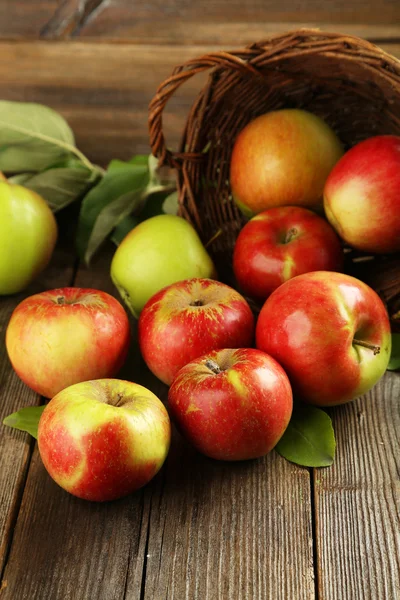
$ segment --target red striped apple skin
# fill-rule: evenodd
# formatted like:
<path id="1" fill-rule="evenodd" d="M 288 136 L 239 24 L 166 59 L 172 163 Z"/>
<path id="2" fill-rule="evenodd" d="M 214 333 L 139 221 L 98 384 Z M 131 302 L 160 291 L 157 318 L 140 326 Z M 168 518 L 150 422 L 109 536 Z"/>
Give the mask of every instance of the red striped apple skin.
<path id="1" fill-rule="evenodd" d="M 161 401 L 151 392 L 142 386 L 131 382 L 113 379 L 105 379 L 79 383 L 65 389 L 54 397 L 45 408 L 40 420 L 38 430 L 38 446 L 45 468 L 56 483 L 66 491 L 80 498 L 93 501 L 104 501 L 113 500 L 131 493 L 148 483 L 161 467 L 168 453 L 171 435 L 170 422 L 167 411 Z"/>
<path id="2" fill-rule="evenodd" d="M 181 369 L 170 387 L 168 398 L 169 413 L 181 432 L 195 447 L 198 451 L 214 459 L 231 461 L 252 459 L 266 455 L 277 443 L 283 434 L 289 422 L 292 411 L 292 390 L 287 376 L 282 368 L 273 358 L 258 350 L 250 348 L 242 349 L 224 349 L 212 352 L 189 363 Z"/>
<path id="3" fill-rule="evenodd" d="M 215 349 L 253 346 L 254 340 L 254 317 L 246 300 L 234 289 L 220 282 L 209 279 L 195 278 L 174 283 L 154 295 L 146 304 L 140 316 L 138 324 L 138 338 L 142 355 L 148 367 L 160 380 L 169 385 L 181 367 L 196 358 Z"/>
<path id="4" fill-rule="evenodd" d="M 341 243 L 335 231 L 326 220 L 309 210 L 299 207 L 288 207 L 273 208 L 256 215 L 242 228 L 236 241 L 233 256 L 233 267 L 236 279 L 240 288 L 244 293 L 257 299 L 263 301 L 279 286 L 292 277 L 308 272 L 322 270 L 341 271 L 343 267 L 343 253 Z"/>
<path id="5" fill-rule="evenodd" d="M 122 366 L 126 358 L 130 342 L 130 327 L 127 315 L 121 304 L 112 296 L 102 291 L 84 288 L 71 287 L 50 290 L 28 297 L 17 306 L 12 315 L 6 331 L 6 346 L 11 363 L 17 374 L 28 386 L 41 395 L 50 398 L 66 387 L 82 381 L 114 376 Z"/>
<path id="6" fill-rule="evenodd" d="M 326 406 L 346 403 L 365 393 L 375 385 L 385 372 L 390 358 L 391 342 L 390 324 L 385 307 L 377 294 L 366 284 L 348 275 L 323 271 L 300 275 L 286 282 L 271 294 L 261 310 L 256 327 L 256 346 L 275 358 L 287 372 L 295 395 L 311 404 Z M 355 339 L 380 349 L 376 355 L 373 349 L 356 344 Z"/>
<path id="7" fill-rule="evenodd" d="M 390 253 L 400 251 L 400 137 L 390 135 L 374 137 L 361 142 L 348 151 L 335 166 L 328 177 L 324 190 L 324 205 L 326 216 L 339 235 L 350 245 L 362 251 L 376 253 Z"/>

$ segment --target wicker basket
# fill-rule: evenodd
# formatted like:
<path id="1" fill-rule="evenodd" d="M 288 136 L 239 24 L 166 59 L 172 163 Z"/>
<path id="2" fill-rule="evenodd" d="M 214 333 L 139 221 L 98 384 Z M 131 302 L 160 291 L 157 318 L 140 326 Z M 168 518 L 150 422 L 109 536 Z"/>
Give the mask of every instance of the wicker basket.
<path id="1" fill-rule="evenodd" d="M 216 52 L 189 61 L 173 70 L 173 74 L 160 85 L 150 105 L 149 123 L 151 151 L 162 163 L 177 169 L 180 209 L 181 215 L 191 221 L 206 243 L 220 228 L 223 233 L 209 246 L 224 281 L 232 282 L 231 259 L 234 242 L 245 219 L 232 201 L 229 185 L 229 166 L 232 147 L 238 132 L 253 118 L 268 111 L 286 107 L 300 107 L 319 115 L 331 125 L 347 148 L 368 137 L 380 134 L 400 134 L 400 62 L 374 45 L 360 38 L 310 29 L 303 29 L 272 37 L 233 52 Z M 396 255 L 369 258 L 350 251 L 347 270 L 367 281 L 376 288 L 388 305 L 394 328 L 399 327 L 400 295 L 400 256 Z M 210 70 L 208 81 L 193 103 L 182 137 L 179 152 L 173 152 L 167 148 L 163 132 L 163 111 L 169 99 L 181 85 L 191 77 L 205 70 Z"/>

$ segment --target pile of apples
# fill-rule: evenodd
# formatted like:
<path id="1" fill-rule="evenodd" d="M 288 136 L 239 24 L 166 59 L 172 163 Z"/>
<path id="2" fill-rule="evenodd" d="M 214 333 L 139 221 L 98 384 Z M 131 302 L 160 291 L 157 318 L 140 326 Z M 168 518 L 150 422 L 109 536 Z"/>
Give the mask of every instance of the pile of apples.
<path id="1" fill-rule="evenodd" d="M 244 460 L 264 456 L 279 442 L 292 416 L 293 398 L 321 407 L 347 403 L 371 389 L 385 372 L 391 353 L 391 332 L 386 308 L 377 293 L 360 280 L 343 273 L 343 243 L 370 253 L 400 251 L 400 137 L 378 136 L 364 141 L 345 153 L 336 135 L 322 120 L 308 112 L 293 109 L 270 112 L 249 123 L 237 137 L 232 154 L 230 179 L 234 201 L 250 219 L 239 233 L 233 255 L 233 268 L 239 291 L 217 280 L 216 268 L 193 227 L 181 217 L 162 215 L 146 220 L 130 232 L 118 248 L 111 264 L 111 276 L 126 305 L 138 319 L 138 341 L 143 358 L 151 372 L 169 387 L 168 408 L 150 391 L 136 383 L 114 379 L 126 358 L 130 341 L 130 322 L 122 305 L 113 297 L 99 290 L 68 288 L 46 291 L 23 300 L 13 312 L 6 333 L 6 344 L 11 363 L 22 380 L 38 393 L 51 399 L 39 420 L 38 446 L 46 470 L 62 488 L 83 499 L 103 501 L 127 495 L 150 481 L 165 462 L 171 439 L 170 417 L 180 431 L 201 453 L 218 460 Z M 256 318 L 243 294 L 257 301 L 262 308 Z"/>

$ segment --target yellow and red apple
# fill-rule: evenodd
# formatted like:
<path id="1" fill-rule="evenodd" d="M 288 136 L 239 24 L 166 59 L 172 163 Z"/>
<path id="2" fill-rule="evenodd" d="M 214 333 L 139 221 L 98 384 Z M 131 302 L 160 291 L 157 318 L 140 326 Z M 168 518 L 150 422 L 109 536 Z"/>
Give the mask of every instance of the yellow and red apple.
<path id="1" fill-rule="evenodd" d="M 318 271 L 297 276 L 283 284 L 272 293 L 261 310 L 256 327 L 256 346 L 275 358 L 287 372 L 295 394 L 309 403 L 322 406 L 338 405 L 352 400 L 370 390 L 384 374 L 390 358 L 391 346 L 390 324 L 385 306 L 374 290 L 354 277 L 339 273 Z"/>
<path id="2" fill-rule="evenodd" d="M 333 169 L 328 178 L 324 190 L 324 205 L 326 216 L 338 233 L 349 245 L 362 251 L 376 253 L 390 253 L 400 251 L 400 136 L 384 135 L 370 138 L 358 144 L 348 151 Z"/>
<path id="3" fill-rule="evenodd" d="M 223 349 L 209 353 L 185 365 L 179 372 L 171 385 L 168 396 L 169 413 L 181 432 L 200 452 L 214 459 L 231 461 L 251 459 L 264 456 L 275 446 L 283 434 L 289 422 L 292 411 L 292 390 L 287 376 L 282 368 L 273 358 L 258 350 L 250 348 L 242 349 Z"/>
<path id="4" fill-rule="evenodd" d="M 13 312 L 6 331 L 6 347 L 12 365 L 19 377 L 32 389 L 43 396 L 51 398 L 66 387 L 82 381 L 114 376 L 124 363 L 130 342 L 130 327 L 127 315 L 121 304 L 112 296 L 99 290 L 69 287 L 51 290 L 28 297 L 19 304 Z"/>
<path id="5" fill-rule="evenodd" d="M 254 337 L 254 317 L 246 300 L 234 289 L 218 281 L 208 279 L 197 278 L 177 282 L 165 288 L 153 296 L 146 304 L 140 316 L 138 324 L 138 338 L 142 355 L 148 367 L 160 380 L 169 385 L 181 367 L 205 353 L 215 349 L 244 347 L 252 345 Z"/>
<path id="6" fill-rule="evenodd" d="M 49 402 L 40 419 L 38 429 L 38 445 L 40 454 L 46 469 L 55 482 L 68 492 L 80 498 L 95 501 L 113 500 L 131 493 L 148 483 L 160 469 L 164 462 L 169 450 L 171 434 L 170 422 L 167 411 L 161 401 L 149 390 L 135 383 L 112 379 L 105 379 L 79 383 L 64 389 Z"/>
<path id="7" fill-rule="evenodd" d="M 320 270 L 341 271 L 343 267 L 343 253 L 341 243 L 336 233 L 326 220 L 309 210 L 299 207 L 288 206 L 269 209 L 253 217 L 241 230 L 235 244 L 233 256 L 233 268 L 238 285 L 244 293 L 261 301 L 265 300 L 276 288 L 289 279 L 303 273 Z"/>
<path id="8" fill-rule="evenodd" d="M 251 121 L 239 134 L 235 141 L 232 152 L 230 167 L 230 181 L 233 199 L 245 215 L 251 216 L 272 207 L 293 205 L 314 208 L 321 207 L 324 184 L 332 168 L 343 154 L 343 147 L 333 130 L 319 117 L 307 111 L 296 109 L 283 109 L 264 114 Z"/>

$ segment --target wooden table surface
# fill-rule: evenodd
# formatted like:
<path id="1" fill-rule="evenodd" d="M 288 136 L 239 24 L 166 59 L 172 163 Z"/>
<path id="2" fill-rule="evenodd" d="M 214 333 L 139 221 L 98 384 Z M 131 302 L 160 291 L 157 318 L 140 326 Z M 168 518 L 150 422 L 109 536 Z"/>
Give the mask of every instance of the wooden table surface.
<path id="1" fill-rule="evenodd" d="M 367 396 L 331 412 L 338 444 L 335 465 L 326 469 L 306 469 L 291 464 L 274 452 L 259 460 L 235 464 L 218 463 L 196 454 L 174 431 L 172 447 L 164 468 L 146 488 L 120 501 L 100 505 L 79 500 L 59 489 L 45 473 L 35 442 L 26 434 L 0 426 L 0 540 L 1 600 L 400 600 L 399 472 L 400 374 L 388 373 Z M 361 35 L 400 58 L 400 3 L 396 0 L 363 0 L 324 2 L 309 0 L 290 1 L 156 0 L 149 2 L 122 0 L 0 0 L 0 72 L 1 98 L 45 103 L 64 114 L 75 131 L 78 146 L 94 162 L 104 165 L 112 158 L 128 159 L 134 153 L 148 153 L 147 106 L 157 87 L 175 65 L 213 49 L 237 47 L 274 33 L 305 26 Z M 5 353 L 4 335 L 12 310 L 24 297 L 40 290 L 69 285 L 95 287 L 116 294 L 108 275 L 113 246 L 107 245 L 89 268 L 77 265 L 67 230 L 46 272 L 25 293 L 0 299 L 0 417 L 43 401 L 16 378 Z M 170 104 L 166 124 L 170 146 L 176 144 L 200 81 L 191 81 Z M 121 375 L 148 386 L 165 401 L 167 389 L 150 375 L 137 351 L 134 321 L 131 353 Z"/>

